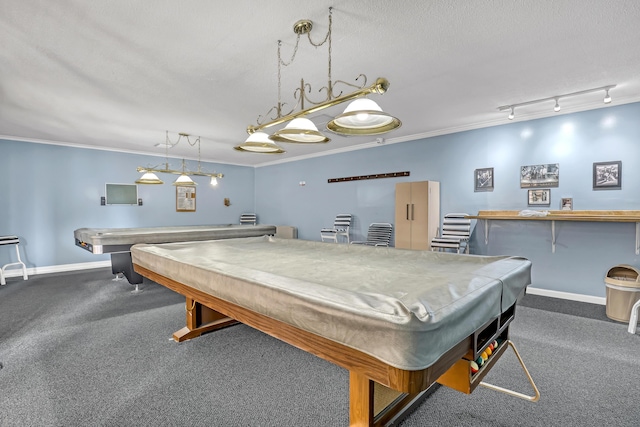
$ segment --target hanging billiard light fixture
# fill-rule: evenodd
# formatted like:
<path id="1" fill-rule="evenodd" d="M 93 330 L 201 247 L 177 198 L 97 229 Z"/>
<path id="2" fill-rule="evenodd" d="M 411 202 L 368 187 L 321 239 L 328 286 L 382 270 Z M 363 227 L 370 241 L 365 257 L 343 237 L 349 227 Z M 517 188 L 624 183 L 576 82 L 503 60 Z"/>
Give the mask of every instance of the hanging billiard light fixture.
<path id="1" fill-rule="evenodd" d="M 329 142 L 330 138 L 320 132 L 312 121 L 304 117 L 315 112 L 347 102 L 352 101 L 342 113 L 327 124 L 327 129 L 339 135 L 376 135 L 388 132 L 401 126 L 400 120 L 386 113 L 374 101 L 364 98 L 371 93 L 383 94 L 388 90 L 390 83 L 384 78 L 377 78 L 374 84 L 367 86 L 367 77 L 361 73 L 355 80 L 360 84 L 352 84 L 340 80 L 332 81 L 331 68 L 332 34 L 332 8 L 329 8 L 329 20 L 328 31 L 323 40 L 316 44 L 311 37 L 313 23 L 309 20 L 301 20 L 295 23 L 293 29 L 297 36 L 291 59 L 287 62 L 283 61 L 281 55 L 281 41 L 278 41 L 277 59 L 278 63 L 278 100 L 276 106 L 272 107 L 267 114 L 275 113 L 275 118 L 265 122 L 260 115 L 256 125 L 248 125 L 247 130 L 249 137 L 245 142 L 234 147 L 236 150 L 261 153 L 280 153 L 284 152 L 275 142 L 312 144 Z M 281 98 L 281 66 L 289 66 L 294 60 L 299 47 L 300 37 L 306 34 L 311 46 L 319 47 L 328 44 L 328 84 L 320 90 L 327 94 L 325 99 L 317 102 L 309 98 L 307 94 L 311 92 L 311 86 L 301 78 L 300 86 L 293 92 L 296 103 L 292 110 L 284 113 Z M 265 142 L 257 143 L 253 135 L 257 133 L 265 134 L 264 129 L 286 123 L 285 127 L 267 137 L 275 144 L 270 146 Z M 357 90 L 344 95 L 340 91 L 337 96 L 334 92 L 335 84 L 344 84 Z M 312 105 L 305 109 L 305 103 Z M 265 137 L 261 134 L 260 139 Z"/>

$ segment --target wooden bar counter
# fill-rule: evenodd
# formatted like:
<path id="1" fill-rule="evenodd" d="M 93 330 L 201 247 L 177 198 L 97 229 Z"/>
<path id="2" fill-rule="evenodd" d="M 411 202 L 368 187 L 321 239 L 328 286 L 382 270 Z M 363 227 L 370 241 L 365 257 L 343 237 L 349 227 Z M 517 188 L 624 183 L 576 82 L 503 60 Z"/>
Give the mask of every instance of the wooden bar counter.
<path id="1" fill-rule="evenodd" d="M 556 240 L 555 231 L 555 221 L 561 221 L 590 222 L 630 222 L 636 224 L 636 238 L 635 251 L 636 255 L 640 254 L 640 210 L 575 210 L 570 211 L 566 210 L 544 210 L 540 211 L 528 210 L 528 212 L 539 212 L 539 215 L 520 215 L 524 211 L 508 210 L 500 210 L 488 211 L 479 211 L 477 215 L 470 215 L 466 218 L 473 219 L 482 220 L 486 223 L 484 228 L 485 236 L 485 244 L 488 244 L 489 220 L 514 220 L 537 221 L 550 221 L 552 229 L 552 252 L 555 252 L 555 244 Z"/>

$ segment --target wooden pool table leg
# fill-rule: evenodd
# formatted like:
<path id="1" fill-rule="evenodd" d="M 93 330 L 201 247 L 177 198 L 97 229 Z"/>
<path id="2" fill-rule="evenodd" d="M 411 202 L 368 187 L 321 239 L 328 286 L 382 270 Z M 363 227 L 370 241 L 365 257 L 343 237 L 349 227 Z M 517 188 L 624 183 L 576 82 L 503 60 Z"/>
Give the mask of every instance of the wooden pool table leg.
<path id="1" fill-rule="evenodd" d="M 381 427 L 389 425 L 394 425 L 406 416 L 435 390 L 434 386 L 415 393 L 405 393 L 396 391 L 377 383 L 363 375 L 350 370 L 350 399 L 349 403 L 350 413 L 350 427 Z"/>
<path id="2" fill-rule="evenodd" d="M 197 337 L 205 333 L 209 332 L 239 323 L 238 321 L 222 314 L 203 305 L 191 298 L 186 297 L 186 326 L 173 334 L 173 340 L 180 342 Z"/>
<path id="3" fill-rule="evenodd" d="M 350 427 L 369 427 L 374 425 L 374 382 L 363 375 L 353 371 L 350 371 L 349 387 L 350 391 L 349 401 L 350 423 Z"/>

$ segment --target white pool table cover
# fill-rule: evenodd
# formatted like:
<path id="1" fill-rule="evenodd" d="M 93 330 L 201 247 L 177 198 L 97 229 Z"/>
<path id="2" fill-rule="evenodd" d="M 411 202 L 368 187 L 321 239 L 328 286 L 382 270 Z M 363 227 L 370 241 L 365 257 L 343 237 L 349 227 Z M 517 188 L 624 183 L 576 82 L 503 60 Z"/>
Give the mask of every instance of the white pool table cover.
<path id="1" fill-rule="evenodd" d="M 521 257 L 464 255 L 284 239 L 264 236 L 211 241 L 158 244 L 136 244 L 131 248 L 133 263 L 164 276 L 217 297 L 369 354 L 392 366 L 407 370 L 420 370 L 430 366 L 456 344 L 515 303 L 531 280 L 531 261 Z"/>

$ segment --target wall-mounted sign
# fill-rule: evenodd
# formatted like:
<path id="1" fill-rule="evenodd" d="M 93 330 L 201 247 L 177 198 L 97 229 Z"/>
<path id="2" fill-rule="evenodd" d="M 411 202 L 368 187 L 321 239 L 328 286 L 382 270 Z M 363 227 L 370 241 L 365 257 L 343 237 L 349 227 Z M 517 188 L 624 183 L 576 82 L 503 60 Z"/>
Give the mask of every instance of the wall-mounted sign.
<path id="1" fill-rule="evenodd" d="M 176 186 L 176 212 L 196 212 L 196 188 L 189 186 Z"/>

